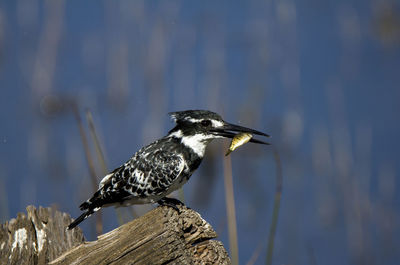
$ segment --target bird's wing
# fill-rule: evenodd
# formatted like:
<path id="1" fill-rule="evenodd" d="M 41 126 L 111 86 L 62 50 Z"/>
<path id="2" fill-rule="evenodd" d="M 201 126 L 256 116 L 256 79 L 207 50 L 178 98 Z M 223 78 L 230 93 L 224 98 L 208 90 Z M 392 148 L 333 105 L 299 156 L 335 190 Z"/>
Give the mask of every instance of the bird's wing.
<path id="1" fill-rule="evenodd" d="M 126 200 L 134 198 L 145 198 L 149 196 L 156 196 L 166 191 L 175 181 L 185 168 L 184 160 L 181 156 L 169 151 L 161 150 L 156 150 L 144 154 L 139 152 L 123 165 L 104 177 L 99 186 L 99 190 L 88 200 L 80 206 L 81 210 L 98 207 L 108 204 L 121 203 Z"/>
<path id="2" fill-rule="evenodd" d="M 130 176 L 127 181 L 129 185 L 128 189 L 133 196 L 143 197 L 160 194 L 165 191 L 168 187 L 172 185 L 185 168 L 185 163 L 183 157 L 173 152 L 162 150 L 156 150 L 135 160 L 133 172 Z"/>

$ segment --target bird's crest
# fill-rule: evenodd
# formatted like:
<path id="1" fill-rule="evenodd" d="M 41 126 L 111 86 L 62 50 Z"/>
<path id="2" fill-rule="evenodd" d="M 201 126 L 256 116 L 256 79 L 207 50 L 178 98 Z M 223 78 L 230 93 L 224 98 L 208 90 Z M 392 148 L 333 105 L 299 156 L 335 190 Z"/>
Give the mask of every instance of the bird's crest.
<path id="1" fill-rule="evenodd" d="M 188 110 L 184 111 L 170 112 L 169 114 L 174 122 L 177 123 L 180 121 L 189 121 L 206 119 L 212 119 L 220 121 L 222 121 L 222 120 L 221 116 L 214 112 L 206 110 Z"/>

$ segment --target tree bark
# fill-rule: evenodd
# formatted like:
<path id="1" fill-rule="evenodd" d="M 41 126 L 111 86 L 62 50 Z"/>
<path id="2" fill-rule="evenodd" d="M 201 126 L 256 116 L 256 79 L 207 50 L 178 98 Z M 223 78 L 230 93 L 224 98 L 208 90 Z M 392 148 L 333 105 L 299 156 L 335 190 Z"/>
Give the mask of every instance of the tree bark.
<path id="1" fill-rule="evenodd" d="M 32 206 L 27 206 L 27 217 L 24 213 L 19 213 L 16 219 L 12 219 L 4 224 L 0 225 L 0 264 L 46 264 L 60 255 L 67 250 L 84 242 L 84 238 L 81 230 L 77 229 L 66 233 L 65 228 L 71 221 L 71 217 L 67 214 L 52 210 L 51 208 L 41 208 L 37 209 Z"/>
<path id="2" fill-rule="evenodd" d="M 57 212 L 53 215 L 58 218 L 42 218 L 40 214 L 31 214 L 51 211 L 40 207 L 39 212 L 31 206 L 27 208 L 28 214 L 28 219 L 23 214 L 19 214 L 17 220 L 5 224 L 0 231 L 0 264 L 46 264 L 51 260 L 50 264 L 164 264 L 231 264 L 229 257 L 222 243 L 211 239 L 216 238 L 217 234 L 207 222 L 196 212 L 183 206 L 179 206 L 180 213 L 170 207 L 159 207 L 140 217 L 109 232 L 98 237 L 97 241 L 83 242 L 83 235 L 79 228 L 68 231 L 64 230 L 70 221 L 70 216 Z M 50 216 L 49 212 L 43 216 Z M 44 227 L 42 220 L 46 220 Z M 27 232 L 22 232 L 24 228 Z"/>

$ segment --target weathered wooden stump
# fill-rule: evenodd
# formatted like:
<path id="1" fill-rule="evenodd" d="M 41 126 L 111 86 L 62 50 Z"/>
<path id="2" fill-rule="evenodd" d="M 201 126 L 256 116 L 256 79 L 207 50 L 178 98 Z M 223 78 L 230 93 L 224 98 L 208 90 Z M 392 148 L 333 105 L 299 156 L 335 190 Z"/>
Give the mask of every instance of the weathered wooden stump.
<path id="1" fill-rule="evenodd" d="M 50 208 L 41 208 L 37 211 L 34 207 L 27 207 L 28 217 L 19 214 L 17 220 L 12 220 L 1 227 L 0 234 L 0 264 L 46 264 L 51 260 L 50 264 L 231 264 L 229 257 L 221 242 L 213 240 L 217 235 L 210 225 L 196 212 L 185 207 L 180 207 L 180 213 L 169 207 L 159 207 L 140 217 L 109 232 L 98 237 L 98 240 L 91 242 L 84 242 L 83 236 L 79 228 L 68 231 L 64 230 L 70 221 L 70 216 L 56 212 L 52 216 Z"/>
<path id="2" fill-rule="evenodd" d="M 67 250 L 80 244 L 85 240 L 80 229 L 68 232 L 65 231 L 65 227 L 71 222 L 71 217 L 67 214 L 52 210 L 51 208 L 41 208 L 37 209 L 32 206 L 27 206 L 27 217 L 24 213 L 19 213 L 17 218 L 5 223 L 0 226 L 0 264 L 46 264 L 60 255 Z"/>

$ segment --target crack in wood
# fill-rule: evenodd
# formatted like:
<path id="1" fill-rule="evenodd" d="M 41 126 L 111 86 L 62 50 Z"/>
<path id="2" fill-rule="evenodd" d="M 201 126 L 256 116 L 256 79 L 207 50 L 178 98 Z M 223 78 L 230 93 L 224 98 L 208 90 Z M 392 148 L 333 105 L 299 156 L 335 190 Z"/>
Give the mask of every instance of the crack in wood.
<path id="1" fill-rule="evenodd" d="M 231 264 L 229 257 L 221 242 L 213 240 L 217 235 L 210 225 L 196 212 L 183 206 L 177 206 L 181 208 L 179 213 L 168 207 L 159 207 L 140 217 L 109 232 L 98 237 L 97 241 L 85 242 L 83 235 L 79 227 L 68 231 L 64 228 L 71 222 L 70 216 L 53 210 L 49 208 L 41 208 L 37 209 L 32 206 L 27 206 L 27 216 L 19 213 L 17 218 L 3 224 L 0 228 L 0 264 L 77 264 L 91 265 L 96 264 L 111 264 L 115 265 L 128 264 Z M 27 233 L 26 240 L 22 245 L 14 243 L 20 251 L 11 250 L 15 239 L 14 233 L 19 229 L 26 229 Z"/>

